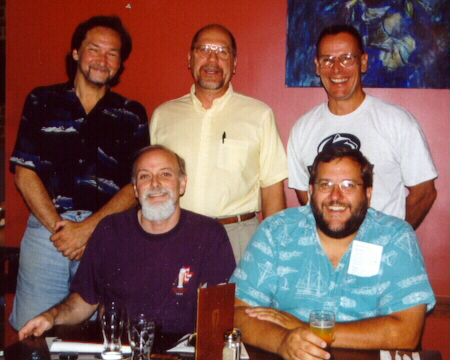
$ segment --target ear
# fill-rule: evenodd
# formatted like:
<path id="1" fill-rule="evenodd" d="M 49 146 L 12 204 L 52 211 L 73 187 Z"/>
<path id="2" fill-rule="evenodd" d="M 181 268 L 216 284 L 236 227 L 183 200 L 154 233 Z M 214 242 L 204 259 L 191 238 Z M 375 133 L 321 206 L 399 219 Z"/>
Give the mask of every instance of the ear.
<path id="1" fill-rule="evenodd" d="M 180 193 L 179 191 L 180 196 L 184 195 L 186 189 L 187 179 L 187 175 L 185 175 L 183 179 L 180 182 Z"/>
<path id="2" fill-rule="evenodd" d="M 317 56 L 316 58 L 315 56 L 314 61 L 316 68 L 316 75 L 319 76 L 320 76 L 320 68 L 321 70 L 318 60 Z"/>
<path id="3" fill-rule="evenodd" d="M 135 197 L 138 198 L 138 194 L 136 186 L 137 185 L 133 185 L 134 190 L 135 194 Z"/>
<path id="4" fill-rule="evenodd" d="M 233 70 L 232 73 L 235 74 L 236 74 L 237 62 L 237 58 L 234 58 Z"/>
<path id="5" fill-rule="evenodd" d="M 369 201 L 369 207 L 370 205 L 372 194 L 372 189 L 373 191 L 372 187 L 368 187 L 366 190 L 366 195 Z"/>
<path id="6" fill-rule="evenodd" d="M 79 60 L 78 51 L 77 49 L 73 49 L 72 54 L 73 59 L 76 61 L 78 61 Z"/>
<path id="7" fill-rule="evenodd" d="M 187 55 L 188 65 L 188 69 L 191 69 L 191 51 L 189 51 Z"/>
<path id="8" fill-rule="evenodd" d="M 365 74 L 368 68 L 368 55 L 369 54 L 365 53 L 361 55 L 361 72 Z"/>
<path id="9" fill-rule="evenodd" d="M 312 195 L 314 191 L 314 186 L 313 185 L 309 185 L 310 195 Z"/>

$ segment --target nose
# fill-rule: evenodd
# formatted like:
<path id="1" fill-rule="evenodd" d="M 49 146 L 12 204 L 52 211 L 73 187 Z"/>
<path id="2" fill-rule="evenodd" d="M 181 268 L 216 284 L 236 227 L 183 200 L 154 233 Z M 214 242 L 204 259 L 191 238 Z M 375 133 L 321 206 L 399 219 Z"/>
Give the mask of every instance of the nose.
<path id="1" fill-rule="evenodd" d="M 334 73 L 339 73 L 341 70 L 342 66 L 338 58 L 335 58 L 333 63 L 332 70 Z"/>
<path id="2" fill-rule="evenodd" d="M 158 188 L 160 184 L 159 178 L 157 176 L 153 176 L 151 180 L 151 187 L 154 188 Z"/>
<path id="3" fill-rule="evenodd" d="M 218 61 L 218 59 L 216 50 L 212 50 L 208 57 L 208 60 L 211 61 Z"/>
<path id="4" fill-rule="evenodd" d="M 99 62 L 103 67 L 107 62 L 107 54 L 102 52 L 100 52 L 98 56 L 98 60 Z"/>
<path id="5" fill-rule="evenodd" d="M 332 191 L 331 190 L 330 195 L 331 199 L 338 199 L 342 197 L 343 195 L 343 194 L 340 188 L 339 184 L 334 184 Z"/>

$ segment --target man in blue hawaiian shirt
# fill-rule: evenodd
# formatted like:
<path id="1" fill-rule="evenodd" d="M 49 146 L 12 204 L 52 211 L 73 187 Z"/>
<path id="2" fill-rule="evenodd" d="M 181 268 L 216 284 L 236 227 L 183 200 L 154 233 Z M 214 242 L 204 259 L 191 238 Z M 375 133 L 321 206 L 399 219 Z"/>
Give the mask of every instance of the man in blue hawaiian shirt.
<path id="1" fill-rule="evenodd" d="M 145 109 L 141 104 L 111 91 L 110 87 L 117 83 L 124 68 L 123 63 L 128 57 L 132 48 L 131 38 L 118 17 L 96 16 L 78 25 L 73 35 L 68 67 L 70 81 L 66 83 L 36 88 L 27 97 L 23 111 L 16 144 L 10 160 L 11 171 L 15 173 L 15 182 L 32 213 L 21 246 L 19 277 L 13 312 L 10 321 L 14 328 L 19 329 L 30 319 L 64 299 L 69 293 L 70 284 L 88 240 L 100 220 L 107 215 L 128 209 L 137 203 L 129 179 L 134 153 L 142 147 L 149 145 L 148 121 Z"/>
<path id="2" fill-rule="evenodd" d="M 435 298 L 426 273 L 424 262 L 415 233 L 408 223 L 398 218 L 386 215 L 369 207 L 372 191 L 372 166 L 359 150 L 331 148 L 319 153 L 314 162 L 310 178 L 311 206 L 291 208 L 274 215 L 263 222 L 255 234 L 230 281 L 236 283 L 236 301 L 235 326 L 242 329 L 245 342 L 277 353 L 288 360 L 295 359 L 330 358 L 325 342 L 309 330 L 309 313 L 314 310 L 330 310 L 336 314 L 336 325 L 332 347 L 379 349 L 414 349 L 419 342 L 426 314 L 435 304 Z"/>

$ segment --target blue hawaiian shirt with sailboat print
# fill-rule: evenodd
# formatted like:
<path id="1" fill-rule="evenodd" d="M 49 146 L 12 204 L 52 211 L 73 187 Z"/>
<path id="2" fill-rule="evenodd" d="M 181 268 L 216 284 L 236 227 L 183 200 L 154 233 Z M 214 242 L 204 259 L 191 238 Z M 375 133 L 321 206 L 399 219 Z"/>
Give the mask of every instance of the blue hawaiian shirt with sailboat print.
<path id="1" fill-rule="evenodd" d="M 336 312 L 336 321 L 345 322 L 386 315 L 421 304 L 427 304 L 427 311 L 435 305 L 435 298 L 425 268 L 424 260 L 415 233 L 409 224 L 393 216 L 389 216 L 370 208 L 354 240 L 366 243 L 382 246 L 381 262 L 377 274 L 369 276 L 358 276 L 348 269 L 354 241 L 335 269 L 323 249 L 317 233 L 315 220 L 309 205 L 285 210 L 266 219 L 256 231 L 230 281 L 236 283 L 236 296 L 250 305 L 270 307 L 288 312 L 305 322 L 309 322 L 309 313 L 313 310 L 330 310 Z"/>
<path id="2" fill-rule="evenodd" d="M 148 120 L 145 108 L 138 102 L 130 100 L 108 89 L 103 98 L 99 100 L 94 108 L 87 114 L 75 92 L 73 82 L 36 88 L 28 96 L 25 103 L 14 150 L 10 160 L 10 170 L 15 173 L 15 166 L 21 166 L 35 171 L 42 181 L 59 213 L 71 210 L 87 210 L 95 212 L 105 204 L 124 186 L 129 183 L 134 153 L 149 144 Z"/>

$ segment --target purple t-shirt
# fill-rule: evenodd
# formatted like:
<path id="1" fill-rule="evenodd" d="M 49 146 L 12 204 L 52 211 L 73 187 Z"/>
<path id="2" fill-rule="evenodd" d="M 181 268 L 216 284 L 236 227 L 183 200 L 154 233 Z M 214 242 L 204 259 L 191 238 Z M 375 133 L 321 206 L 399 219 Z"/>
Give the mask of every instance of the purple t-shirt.
<path id="1" fill-rule="evenodd" d="M 197 289 L 204 284 L 211 286 L 227 282 L 236 266 L 231 246 L 226 231 L 220 223 L 213 219 L 182 209 L 179 223 L 167 233 L 154 235 L 145 232 L 138 222 L 137 208 L 123 212 L 111 215 L 101 221 L 92 235 L 71 286 L 71 291 L 79 294 L 88 303 L 93 304 L 114 301 L 126 307 L 128 314 L 143 312 L 155 319 L 156 323 L 162 325 L 162 331 L 185 333 L 194 332 L 197 306 Z"/>

